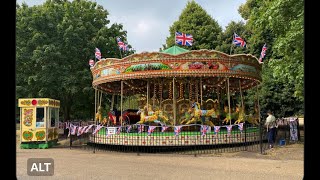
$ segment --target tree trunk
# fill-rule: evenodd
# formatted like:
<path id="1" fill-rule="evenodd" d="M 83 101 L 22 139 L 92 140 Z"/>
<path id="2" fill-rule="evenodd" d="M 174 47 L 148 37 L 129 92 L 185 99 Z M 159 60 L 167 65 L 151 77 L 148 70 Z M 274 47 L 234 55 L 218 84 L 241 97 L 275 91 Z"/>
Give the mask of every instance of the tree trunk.
<path id="1" fill-rule="evenodd" d="M 70 120 L 71 109 L 72 101 L 71 103 L 72 99 L 71 101 L 71 95 L 66 95 L 68 96 L 64 96 L 63 99 L 65 101 L 61 102 L 63 103 L 63 112 L 64 120 L 66 121 Z"/>

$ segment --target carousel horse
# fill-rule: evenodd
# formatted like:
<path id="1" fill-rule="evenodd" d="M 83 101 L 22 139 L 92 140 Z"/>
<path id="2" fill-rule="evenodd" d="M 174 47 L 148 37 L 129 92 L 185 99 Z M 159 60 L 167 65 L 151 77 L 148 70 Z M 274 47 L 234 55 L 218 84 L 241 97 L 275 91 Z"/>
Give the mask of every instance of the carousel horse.
<path id="1" fill-rule="evenodd" d="M 140 114 L 140 121 L 136 123 L 138 124 L 142 124 L 148 122 L 153 122 L 163 124 L 164 122 L 164 124 L 168 123 L 172 124 L 173 123 L 168 121 L 170 120 L 165 116 L 161 110 L 153 111 L 153 108 L 152 110 L 151 105 L 148 105 L 148 109 L 147 110 L 146 105 L 144 109 L 140 109 L 137 113 L 138 114 Z"/>
<path id="2" fill-rule="evenodd" d="M 237 108 L 239 109 L 238 119 L 235 121 L 235 124 L 237 124 L 245 122 L 245 115 L 246 117 L 244 107 Z"/>
<path id="3" fill-rule="evenodd" d="M 238 119 L 235 123 L 235 124 L 242 123 L 246 121 L 247 121 L 252 124 L 258 125 L 259 123 L 258 124 L 259 119 L 258 110 L 255 106 L 254 114 L 252 114 L 246 115 L 244 109 L 244 107 L 241 107 L 239 111 L 239 115 Z"/>
<path id="4" fill-rule="evenodd" d="M 100 123 L 101 123 L 103 119 L 102 118 L 102 107 L 100 106 L 99 105 L 98 110 L 95 116 L 95 120 L 99 122 Z"/>
<path id="5" fill-rule="evenodd" d="M 240 110 L 238 106 L 236 108 L 234 112 L 231 112 L 229 115 L 229 108 L 226 106 L 224 107 L 225 119 L 221 122 L 227 124 L 233 119 L 238 119 L 239 113 Z"/>
<path id="6" fill-rule="evenodd" d="M 100 124 L 104 125 L 102 126 L 109 125 L 110 120 L 106 117 L 104 117 L 102 123 Z"/>
<path id="7" fill-rule="evenodd" d="M 192 105 L 193 112 L 194 114 L 193 118 L 186 123 L 187 124 L 195 123 L 200 121 L 204 124 L 211 126 L 215 126 L 214 125 L 210 120 L 204 120 L 204 122 L 201 118 L 209 117 L 216 118 L 216 113 L 214 109 L 208 110 L 201 110 L 200 108 L 200 104 L 196 102 L 195 101 Z"/>
<path id="8" fill-rule="evenodd" d="M 188 122 L 193 118 L 192 109 L 193 108 L 189 108 L 186 112 L 185 110 L 180 112 L 182 113 L 180 114 L 183 114 L 181 118 L 181 122 L 179 123 L 184 124 Z"/>

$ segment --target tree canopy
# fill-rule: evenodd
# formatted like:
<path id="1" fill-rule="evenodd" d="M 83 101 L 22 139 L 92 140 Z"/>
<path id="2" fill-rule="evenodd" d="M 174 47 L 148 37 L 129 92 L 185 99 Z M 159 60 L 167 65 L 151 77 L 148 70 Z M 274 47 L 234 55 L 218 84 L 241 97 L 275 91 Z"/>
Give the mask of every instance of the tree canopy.
<path id="1" fill-rule="evenodd" d="M 193 40 L 194 44 L 190 47 L 185 46 L 182 48 L 191 49 L 214 49 L 218 45 L 217 38 L 218 35 L 222 30 L 217 21 L 212 18 L 203 8 L 194 1 L 189 1 L 179 17 L 179 20 L 174 22 L 172 26 L 169 28 L 170 36 L 166 40 L 166 45 L 162 48 L 167 49 L 175 44 L 175 32 L 177 31 L 183 33 L 190 34 L 193 36 Z"/>
<path id="2" fill-rule="evenodd" d="M 245 27 L 249 34 L 248 41 L 252 45 L 250 49 L 250 53 L 258 57 L 260 56 L 261 49 L 264 43 L 266 43 L 268 48 L 266 57 L 264 61 L 262 75 L 263 79 L 261 87 L 261 102 L 263 108 L 272 109 L 280 116 L 299 114 L 303 114 L 304 84 L 304 55 L 303 57 L 304 48 L 303 44 L 304 40 L 303 18 L 304 14 L 304 6 L 303 1 L 295 0 L 253 1 L 255 0 L 247 0 L 247 2 L 239 7 L 239 11 L 243 18 L 247 21 Z"/>
<path id="3" fill-rule="evenodd" d="M 94 59 L 94 51 L 96 47 L 100 49 L 103 57 L 120 57 L 119 51 L 116 40 L 118 36 L 125 40 L 126 33 L 121 24 L 113 24 L 109 27 L 106 26 L 111 22 L 107 19 L 109 12 L 95 2 L 83 0 L 72 1 L 62 0 L 48 0 L 44 4 L 36 6 L 29 7 L 25 4 L 17 5 L 16 12 L 16 94 L 17 98 L 24 97 L 47 97 L 61 100 L 61 110 L 65 119 L 78 117 L 87 118 L 93 116 L 94 109 L 93 90 L 91 86 L 92 78 L 88 63 L 89 59 Z"/>

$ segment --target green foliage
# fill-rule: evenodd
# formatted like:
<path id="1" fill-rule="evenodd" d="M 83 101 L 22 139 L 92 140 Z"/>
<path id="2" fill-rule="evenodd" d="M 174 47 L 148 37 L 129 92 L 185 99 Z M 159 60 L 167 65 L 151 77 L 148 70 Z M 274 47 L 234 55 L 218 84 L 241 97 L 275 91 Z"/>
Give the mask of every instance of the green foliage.
<path id="1" fill-rule="evenodd" d="M 218 34 L 222 31 L 221 27 L 218 25 L 217 21 L 212 18 L 203 8 L 194 1 L 189 1 L 179 17 L 179 20 L 174 22 L 170 29 L 170 36 L 166 40 L 166 45 L 163 46 L 163 49 L 167 49 L 175 44 L 175 33 L 176 31 L 184 33 L 193 35 L 194 42 L 192 46 L 190 47 L 183 46 L 183 48 L 188 49 L 214 49 L 218 45 L 217 38 Z"/>
<path id="2" fill-rule="evenodd" d="M 94 116 L 94 92 L 91 86 L 92 80 L 92 76 L 88 64 L 89 59 L 94 59 L 94 50 L 97 46 L 101 51 L 103 57 L 120 57 L 120 53 L 116 41 L 117 36 L 123 37 L 127 34 L 122 29 L 122 24 L 113 24 L 108 28 L 109 21 L 107 18 L 109 14 L 103 7 L 94 2 L 83 0 L 71 1 L 54 1 L 48 0 L 44 4 L 36 6 L 30 7 L 24 4 L 17 6 L 16 11 L 16 79 L 17 98 L 24 97 L 45 97 L 57 99 L 61 100 L 61 110 L 65 119 L 76 118 L 86 118 Z"/>
<path id="3" fill-rule="evenodd" d="M 266 43 L 268 48 L 264 61 L 262 74 L 263 82 L 261 86 L 261 92 L 260 96 L 262 109 L 270 109 L 275 111 L 280 116 L 288 116 L 296 114 L 303 114 L 303 108 L 304 98 L 303 94 L 304 88 L 304 58 L 303 54 L 304 48 L 303 44 L 304 40 L 304 32 L 303 28 L 304 20 L 304 6 L 303 1 L 295 0 L 253 1 L 255 0 L 248 0 L 246 3 L 239 7 L 239 11 L 242 16 L 247 22 L 245 27 L 251 36 L 248 38 L 248 42 L 253 45 L 250 49 L 250 53 L 258 57 L 260 56 L 261 49 L 264 43 Z"/>

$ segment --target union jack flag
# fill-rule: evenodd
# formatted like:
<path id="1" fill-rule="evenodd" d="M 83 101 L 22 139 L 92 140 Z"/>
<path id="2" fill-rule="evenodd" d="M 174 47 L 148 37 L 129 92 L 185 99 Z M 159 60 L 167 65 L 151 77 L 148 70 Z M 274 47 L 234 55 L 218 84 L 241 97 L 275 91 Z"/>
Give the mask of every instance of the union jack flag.
<path id="1" fill-rule="evenodd" d="M 89 62 L 90 67 L 93 67 L 94 65 L 94 60 L 90 59 Z"/>
<path id="2" fill-rule="evenodd" d="M 232 129 L 232 125 L 228 125 L 227 127 L 226 125 L 227 131 L 228 136 L 232 135 L 231 134 Z"/>
<path id="3" fill-rule="evenodd" d="M 162 128 L 161 132 L 163 132 L 170 127 L 166 126 L 162 126 Z"/>
<path id="4" fill-rule="evenodd" d="M 174 132 L 175 136 L 178 136 L 181 131 L 182 126 L 175 126 L 174 128 Z"/>
<path id="5" fill-rule="evenodd" d="M 139 125 L 138 128 L 138 133 L 140 133 L 144 131 L 144 125 Z"/>
<path id="6" fill-rule="evenodd" d="M 94 134 L 95 134 L 104 126 L 98 125 L 97 125 L 93 133 Z"/>
<path id="7" fill-rule="evenodd" d="M 130 124 L 127 128 L 127 133 L 129 133 L 132 127 Z"/>
<path id="8" fill-rule="evenodd" d="M 119 127 L 118 128 L 116 134 L 120 134 L 121 130 L 121 126 Z"/>
<path id="9" fill-rule="evenodd" d="M 78 127 L 77 137 L 78 136 L 82 135 L 81 134 L 82 128 L 84 127 Z"/>
<path id="10" fill-rule="evenodd" d="M 88 129 L 88 126 L 84 126 L 81 131 L 81 133 L 82 135 L 85 131 L 87 127 Z"/>
<path id="11" fill-rule="evenodd" d="M 202 136 L 205 136 L 208 131 L 209 126 L 205 125 L 201 125 L 201 130 Z"/>
<path id="12" fill-rule="evenodd" d="M 155 126 L 149 126 L 148 131 L 148 135 L 152 135 L 150 134 L 155 131 L 153 130 L 157 127 Z"/>
<path id="13" fill-rule="evenodd" d="M 89 133 L 87 132 L 93 127 L 93 123 L 92 125 L 88 125 L 90 126 L 85 130 L 85 133 Z"/>
<path id="14" fill-rule="evenodd" d="M 182 45 L 188 46 L 192 46 L 193 40 L 193 36 L 191 34 L 187 34 L 179 32 L 176 32 L 175 35 L 175 40 L 177 44 Z"/>
<path id="15" fill-rule="evenodd" d="M 120 37 L 117 37 L 117 42 L 120 50 L 127 51 L 128 49 L 128 45 L 127 45 L 123 42 L 122 42 Z"/>
<path id="16" fill-rule="evenodd" d="M 246 47 L 246 43 L 244 39 L 243 39 L 235 33 L 234 32 L 233 40 L 233 44 L 237 45 L 235 46 Z"/>
<path id="17" fill-rule="evenodd" d="M 238 126 L 239 129 L 242 134 L 243 128 L 243 123 L 239 123 Z"/>
<path id="18" fill-rule="evenodd" d="M 214 126 L 214 133 L 217 134 L 218 134 L 220 130 L 220 126 Z"/>
<path id="19" fill-rule="evenodd" d="M 259 60 L 260 63 L 263 63 L 263 58 L 265 57 L 267 48 L 266 46 L 266 42 L 263 47 L 262 48 L 262 49 Z"/>
<path id="20" fill-rule="evenodd" d="M 75 135 L 77 126 L 71 125 L 71 135 Z"/>
<path id="21" fill-rule="evenodd" d="M 65 125 L 66 129 L 69 129 L 70 125 L 70 123 L 68 122 L 66 122 L 66 127 Z"/>
<path id="22" fill-rule="evenodd" d="M 101 53 L 99 49 L 97 48 L 95 48 L 95 56 L 99 61 L 101 58 Z"/>

